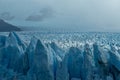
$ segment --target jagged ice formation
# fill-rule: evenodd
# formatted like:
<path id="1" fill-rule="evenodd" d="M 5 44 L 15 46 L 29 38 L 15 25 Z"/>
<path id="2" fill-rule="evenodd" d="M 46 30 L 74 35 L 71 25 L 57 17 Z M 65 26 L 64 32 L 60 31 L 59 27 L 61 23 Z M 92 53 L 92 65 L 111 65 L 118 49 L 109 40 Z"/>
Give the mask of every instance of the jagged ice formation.
<path id="1" fill-rule="evenodd" d="M 111 42 L 105 43 L 101 41 L 101 43 L 94 40 L 93 40 L 92 44 L 89 40 L 86 42 L 81 41 L 75 42 L 65 39 L 62 43 L 59 41 L 49 39 L 51 40 L 48 42 L 44 39 L 40 39 L 33 36 L 30 41 L 29 43 L 26 43 L 18 34 L 14 32 L 10 32 L 8 36 L 2 35 L 0 37 L 0 80 L 120 80 L 120 51 L 119 47 L 120 47 L 118 43 L 116 44 Z M 66 45 L 68 46 L 63 46 L 63 43 Z M 85 33 L 84 36 L 82 35 L 83 38 L 86 34 Z"/>

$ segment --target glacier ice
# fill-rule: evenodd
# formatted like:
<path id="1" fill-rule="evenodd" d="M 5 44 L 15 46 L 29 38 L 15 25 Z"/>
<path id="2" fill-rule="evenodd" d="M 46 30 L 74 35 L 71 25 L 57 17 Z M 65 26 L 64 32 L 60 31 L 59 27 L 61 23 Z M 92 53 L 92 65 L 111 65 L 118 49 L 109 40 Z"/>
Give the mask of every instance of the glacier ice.
<path id="1" fill-rule="evenodd" d="M 0 35 L 0 80 L 120 80 L 120 48 L 119 44 L 120 37 L 119 39 L 119 34 L 105 33 L 104 34 L 100 33 L 78 33 L 74 34 L 70 33 L 64 34 L 43 34 L 38 32 L 34 32 L 35 35 L 31 38 L 32 32 L 24 32 L 18 33 L 14 32 L 10 32 L 8 36 L 4 35 Z M 30 41 L 28 42 L 25 41 Z"/>
<path id="2" fill-rule="evenodd" d="M 54 50 L 56 54 L 62 58 L 63 58 L 65 54 L 64 50 L 63 50 L 57 46 L 58 45 L 54 43 L 56 42 L 52 42 L 50 45 L 53 50 Z"/>
<path id="3" fill-rule="evenodd" d="M 75 78 L 73 77 L 78 78 L 82 78 L 83 72 L 82 73 L 83 65 L 83 55 L 80 49 L 79 49 L 75 47 L 71 47 L 69 50 L 68 55 L 68 70 L 70 77 L 70 79 Z"/>
<path id="4" fill-rule="evenodd" d="M 36 80 L 40 79 L 43 80 L 53 80 L 54 78 L 52 72 L 52 71 L 49 66 L 50 66 L 49 63 L 47 53 L 48 55 L 48 50 L 46 46 L 39 40 L 38 39 L 35 50 L 33 57 L 34 58 L 33 61 L 32 66 L 29 71 L 28 71 L 30 75 L 34 75 L 35 79 Z M 31 80 L 33 80 L 32 78 Z"/>
<path id="5" fill-rule="evenodd" d="M 56 73 L 56 79 L 54 80 L 69 80 L 69 75 L 67 65 L 67 54 L 62 61 L 56 61 L 58 62 L 56 68 L 57 66 Z"/>

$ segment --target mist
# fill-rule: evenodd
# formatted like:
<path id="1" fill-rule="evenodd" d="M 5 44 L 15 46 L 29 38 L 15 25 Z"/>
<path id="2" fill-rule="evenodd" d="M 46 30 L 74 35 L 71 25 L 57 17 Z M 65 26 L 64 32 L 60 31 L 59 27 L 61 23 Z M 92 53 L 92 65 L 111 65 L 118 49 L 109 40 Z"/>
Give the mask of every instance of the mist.
<path id="1" fill-rule="evenodd" d="M 107 32 L 111 31 L 115 32 L 116 31 L 120 31 L 120 22 L 119 24 L 120 18 L 120 4 L 119 6 L 120 1 L 118 0 L 19 0 L 21 1 L 13 0 L 0 0 L 0 14 L 5 13 L 3 12 L 8 12 L 11 14 L 8 16 L 16 16 L 10 20 L 4 19 L 11 23 L 20 26 L 32 26 L 40 28 L 42 27 L 55 28 L 75 29 L 78 30 L 78 29 L 82 31 L 107 31 Z M 46 11 L 45 13 L 45 9 L 47 9 Z"/>

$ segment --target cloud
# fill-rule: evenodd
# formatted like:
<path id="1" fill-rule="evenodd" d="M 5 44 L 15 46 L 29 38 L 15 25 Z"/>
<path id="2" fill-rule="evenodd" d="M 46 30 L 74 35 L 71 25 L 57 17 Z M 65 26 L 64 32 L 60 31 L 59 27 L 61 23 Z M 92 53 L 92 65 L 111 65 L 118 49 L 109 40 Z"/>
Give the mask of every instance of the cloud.
<path id="1" fill-rule="evenodd" d="M 27 26 L 34 25 L 34 26 L 45 25 L 52 27 L 54 27 L 54 25 L 56 25 L 55 27 L 63 27 L 73 28 L 73 27 L 77 29 L 79 28 L 83 30 L 90 29 L 92 30 L 95 29 L 99 31 L 100 30 L 106 29 L 107 32 L 107 29 L 111 29 L 111 30 L 115 29 L 120 31 L 120 10 L 120 4 L 119 6 L 120 0 L 18 0 L 0 0 L 0 12 L 4 12 L 7 11 L 15 14 L 15 20 L 12 22 L 18 25 L 23 25 L 23 24 Z M 84 27 L 85 27 L 85 29 L 81 28 Z M 73 26 L 68 26 L 71 25 Z M 37 23 L 34 23 L 35 22 Z"/>
<path id="2" fill-rule="evenodd" d="M 14 16 L 12 16 L 9 12 L 4 12 L 0 14 L 0 18 L 4 20 L 12 20 L 16 17 Z"/>
<path id="3" fill-rule="evenodd" d="M 28 21 L 42 21 L 48 18 L 52 18 L 54 15 L 54 11 L 50 8 L 44 8 L 42 9 L 36 14 L 31 15 L 26 18 L 25 20 Z"/>
<path id="4" fill-rule="evenodd" d="M 27 21 L 42 21 L 43 19 L 44 18 L 40 15 L 31 15 L 27 17 L 26 20 Z"/>

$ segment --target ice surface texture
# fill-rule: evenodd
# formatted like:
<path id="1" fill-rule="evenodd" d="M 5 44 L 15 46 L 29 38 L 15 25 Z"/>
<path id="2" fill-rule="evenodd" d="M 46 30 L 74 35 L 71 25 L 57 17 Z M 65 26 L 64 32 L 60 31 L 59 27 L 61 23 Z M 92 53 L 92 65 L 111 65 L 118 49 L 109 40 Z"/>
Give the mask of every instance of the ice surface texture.
<path id="1" fill-rule="evenodd" d="M 78 38 L 73 34 L 75 38 L 71 41 L 69 39 L 65 38 L 63 42 L 57 41 L 52 39 L 51 37 L 51 41 L 40 39 L 37 38 L 33 36 L 30 42 L 26 43 L 25 39 L 22 38 L 24 37 L 20 37 L 14 32 L 10 32 L 8 36 L 2 35 L 0 37 L 0 80 L 120 80 L 120 53 L 119 44 L 111 43 L 113 42 L 106 43 L 106 40 L 101 39 L 98 41 L 93 40 L 93 42 L 92 42 L 88 40 L 88 41 L 84 43 L 79 41 L 73 42 L 73 41 Z M 83 40 L 87 40 L 87 36 L 86 38 L 83 38 Z M 86 36 L 86 34 L 85 33 L 82 37 Z M 97 34 L 95 37 L 99 37 Z M 63 38 L 65 37 L 62 34 Z"/>

